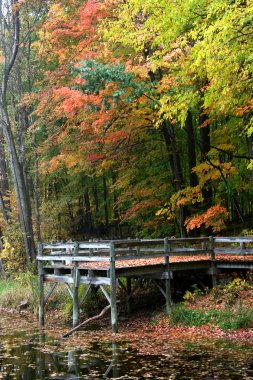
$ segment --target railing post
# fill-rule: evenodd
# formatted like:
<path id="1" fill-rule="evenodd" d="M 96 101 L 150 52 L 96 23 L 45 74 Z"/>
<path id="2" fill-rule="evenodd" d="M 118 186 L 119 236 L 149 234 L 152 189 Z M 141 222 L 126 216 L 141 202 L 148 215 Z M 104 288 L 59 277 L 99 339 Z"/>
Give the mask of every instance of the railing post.
<path id="1" fill-rule="evenodd" d="M 245 244 L 242 240 L 240 243 L 240 254 L 243 255 L 245 254 Z"/>
<path id="2" fill-rule="evenodd" d="M 38 264 L 39 284 L 39 323 L 42 327 L 43 326 L 45 321 L 44 320 L 44 278 L 43 261 L 38 260 Z M 38 244 L 38 256 L 42 256 L 43 254 L 43 245 L 40 241 Z"/>
<path id="3" fill-rule="evenodd" d="M 79 302 L 78 297 L 79 281 L 79 277 L 78 262 L 76 261 L 74 261 L 73 274 L 73 299 L 73 327 L 77 326 L 79 317 Z M 79 245 L 78 242 L 75 242 L 74 245 L 74 256 L 77 256 L 78 254 Z"/>
<path id="4" fill-rule="evenodd" d="M 169 253 L 171 250 L 171 244 L 168 239 L 169 238 L 165 238 L 164 241 L 164 255 L 166 271 L 165 285 L 166 303 L 166 313 L 170 315 L 172 303 L 171 296 L 171 275 L 170 270 Z"/>
<path id="5" fill-rule="evenodd" d="M 93 277 L 94 275 L 94 271 L 90 269 L 88 269 L 88 277 Z M 91 258 L 94 254 L 94 252 L 93 248 L 89 248 L 89 255 Z"/>
<path id="6" fill-rule="evenodd" d="M 211 253 L 211 270 L 212 282 L 212 286 L 215 287 L 217 283 L 216 270 L 215 252 L 214 238 L 213 236 L 209 236 L 210 245 Z"/>
<path id="7" fill-rule="evenodd" d="M 110 245 L 110 289 L 111 309 L 111 318 L 112 330 L 115 334 L 116 333 L 118 332 L 117 319 L 117 314 L 116 293 L 116 281 L 115 260 L 115 246 L 114 242 L 111 242 Z"/>

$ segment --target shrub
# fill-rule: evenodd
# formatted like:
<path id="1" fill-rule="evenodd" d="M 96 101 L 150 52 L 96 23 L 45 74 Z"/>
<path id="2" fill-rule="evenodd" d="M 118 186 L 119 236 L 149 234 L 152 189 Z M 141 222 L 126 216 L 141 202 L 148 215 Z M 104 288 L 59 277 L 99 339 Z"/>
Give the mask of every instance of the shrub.
<path id="1" fill-rule="evenodd" d="M 203 292 L 198 288 L 196 284 L 192 285 L 192 287 L 193 291 L 189 291 L 189 290 L 186 291 L 183 297 L 184 301 L 193 302 L 197 298 L 202 295 L 203 295 Z"/>

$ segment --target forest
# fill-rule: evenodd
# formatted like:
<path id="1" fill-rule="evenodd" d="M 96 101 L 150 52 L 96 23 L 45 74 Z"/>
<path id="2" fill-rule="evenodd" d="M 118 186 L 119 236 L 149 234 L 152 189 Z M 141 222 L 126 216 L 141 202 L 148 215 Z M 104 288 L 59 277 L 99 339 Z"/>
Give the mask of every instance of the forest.
<path id="1" fill-rule="evenodd" d="M 84 240 L 95 238 L 157 237 L 172 236 L 196 236 L 216 234 L 248 234 L 252 231 L 253 195 L 253 100 L 252 95 L 253 73 L 253 2 L 249 0 L 99 0 L 0 0 L 0 225 L 4 265 L 14 270 L 35 260 L 37 241 Z"/>

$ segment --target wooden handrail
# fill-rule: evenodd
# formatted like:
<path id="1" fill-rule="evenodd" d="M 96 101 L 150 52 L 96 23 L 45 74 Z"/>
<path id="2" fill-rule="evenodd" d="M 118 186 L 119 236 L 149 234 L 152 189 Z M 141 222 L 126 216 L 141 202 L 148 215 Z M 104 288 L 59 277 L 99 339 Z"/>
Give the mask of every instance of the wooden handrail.
<path id="1" fill-rule="evenodd" d="M 213 262 L 216 254 L 231 254 L 240 255 L 253 254 L 253 248 L 244 246 L 248 243 L 253 243 L 253 237 L 210 237 L 188 238 L 166 238 L 170 248 L 167 254 L 164 250 L 164 239 L 135 239 L 103 241 L 93 242 L 39 243 L 37 261 L 44 261 L 93 262 L 110 261 L 110 247 L 112 243 L 114 247 L 114 260 L 125 260 L 162 257 L 169 256 L 210 255 Z M 197 247 L 182 246 L 182 243 L 189 244 L 202 244 Z M 43 254 L 43 250 L 51 250 L 51 254 L 47 255 Z M 231 247 L 230 244 L 241 244 L 237 247 Z M 226 246 L 220 246 L 221 243 Z"/>

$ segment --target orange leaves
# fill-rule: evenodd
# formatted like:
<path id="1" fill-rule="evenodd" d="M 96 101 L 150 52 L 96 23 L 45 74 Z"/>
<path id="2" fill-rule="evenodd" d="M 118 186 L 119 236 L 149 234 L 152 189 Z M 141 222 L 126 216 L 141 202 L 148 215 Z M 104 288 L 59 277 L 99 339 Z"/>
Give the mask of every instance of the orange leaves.
<path id="1" fill-rule="evenodd" d="M 79 109 L 83 107 L 85 101 L 85 97 L 80 91 L 71 89 L 67 87 L 64 87 L 57 89 L 54 91 L 54 95 L 55 101 L 60 103 L 57 108 L 59 113 L 63 113 L 67 116 L 69 116 L 73 117 Z"/>
<path id="2" fill-rule="evenodd" d="M 103 16 L 105 5 L 101 2 L 93 0 L 89 0 L 79 8 L 71 1 L 68 8 L 62 6 L 61 2 L 52 5 L 49 12 L 48 19 L 44 25 L 44 34 L 41 33 L 41 38 L 46 46 L 46 49 L 40 50 L 47 54 L 49 60 L 54 59 L 56 55 L 60 64 L 69 64 L 69 60 L 74 61 L 90 56 L 92 49 L 92 43 L 97 40 L 98 37 L 96 31 L 97 21 Z"/>
<path id="3" fill-rule="evenodd" d="M 102 99 L 102 97 L 98 95 L 91 95 L 83 94 L 81 91 L 64 86 L 56 89 L 55 88 L 53 92 L 51 101 L 55 101 L 55 110 L 57 115 L 61 117 L 64 116 L 71 117 L 75 116 L 77 112 L 87 109 L 90 105 L 95 106 L 100 106 Z M 106 117 L 104 114 L 104 118 L 106 121 Z"/>
<path id="4" fill-rule="evenodd" d="M 249 103 L 241 107 L 239 107 L 237 108 L 235 113 L 237 116 L 241 116 L 245 115 L 250 112 L 252 112 L 253 106 L 253 99 L 251 99 L 247 102 Z"/>
<path id="5" fill-rule="evenodd" d="M 223 229 L 225 228 L 225 220 L 227 220 L 229 216 L 227 209 L 219 204 L 216 205 L 211 207 L 204 213 L 200 215 L 190 218 L 187 219 L 185 223 L 186 228 L 187 232 L 196 228 L 200 228 L 201 226 L 205 226 L 205 228 L 211 227 L 213 232 L 219 232 Z"/>

